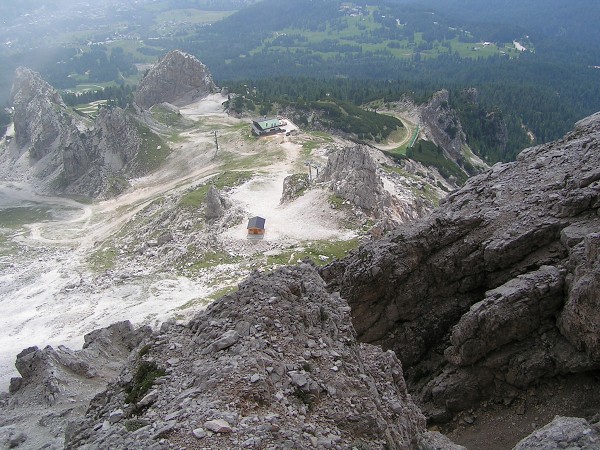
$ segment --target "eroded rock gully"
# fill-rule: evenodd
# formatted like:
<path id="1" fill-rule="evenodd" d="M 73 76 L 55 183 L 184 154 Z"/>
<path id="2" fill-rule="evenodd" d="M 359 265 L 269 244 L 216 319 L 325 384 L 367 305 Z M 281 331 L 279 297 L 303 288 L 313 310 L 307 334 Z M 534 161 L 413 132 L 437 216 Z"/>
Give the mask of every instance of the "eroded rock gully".
<path id="1" fill-rule="evenodd" d="M 458 412 L 477 406 L 481 400 L 492 399 L 509 403 L 520 396 L 526 388 L 548 378 L 600 369 L 600 316 L 598 312 L 600 304 L 600 147 L 600 113 L 578 123 L 573 131 L 558 141 L 524 150 L 515 162 L 496 165 L 485 173 L 470 179 L 464 187 L 451 195 L 427 220 L 402 226 L 383 239 L 368 244 L 321 270 L 330 289 L 349 301 L 359 340 L 394 350 L 402 362 L 408 384 L 427 416 L 434 422 L 445 422 Z"/>

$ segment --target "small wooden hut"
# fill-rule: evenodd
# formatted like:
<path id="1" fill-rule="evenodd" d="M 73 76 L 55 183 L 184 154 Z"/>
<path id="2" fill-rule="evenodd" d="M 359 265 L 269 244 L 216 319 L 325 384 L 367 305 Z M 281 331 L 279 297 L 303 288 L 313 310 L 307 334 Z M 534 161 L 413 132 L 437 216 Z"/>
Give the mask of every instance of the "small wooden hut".
<path id="1" fill-rule="evenodd" d="M 248 233 L 248 238 L 256 238 L 260 239 L 260 238 L 264 237 L 265 229 L 265 223 L 266 219 L 256 216 L 249 219 L 247 227 Z"/>

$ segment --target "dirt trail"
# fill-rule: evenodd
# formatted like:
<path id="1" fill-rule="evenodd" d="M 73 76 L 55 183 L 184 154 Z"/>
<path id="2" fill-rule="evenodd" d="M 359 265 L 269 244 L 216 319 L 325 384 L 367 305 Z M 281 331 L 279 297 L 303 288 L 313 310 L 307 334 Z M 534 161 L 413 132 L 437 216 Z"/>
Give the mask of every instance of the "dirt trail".
<path id="1" fill-rule="evenodd" d="M 218 169 L 218 162 L 213 160 L 209 151 L 210 140 L 201 129 L 188 133 L 189 139 L 175 147 L 164 168 L 157 172 L 133 181 L 131 190 L 117 198 L 88 204 L 65 198 L 41 196 L 34 193 L 29 185 L 14 183 L 0 186 L 0 190 L 17 205 L 31 204 L 45 208 L 70 210 L 67 218 L 33 223 L 26 227 L 26 232 L 3 230 L 5 234 L 19 246 L 14 255 L 0 257 L 2 268 L 0 275 L 0 327 L 3 331 L 0 335 L 0 390 L 6 390 L 10 377 L 17 375 L 14 366 L 15 355 L 23 348 L 34 345 L 66 345 L 76 349 L 82 345 L 84 334 L 120 320 L 129 319 L 135 323 L 156 325 L 169 316 L 181 305 L 208 294 L 212 290 L 203 282 L 169 274 L 150 275 L 145 267 L 134 268 L 137 275 L 125 282 L 116 274 L 114 279 L 96 279 L 89 271 L 86 259 L 95 244 L 111 236 L 136 213 L 156 198 L 171 192 L 175 193 L 198 183 Z M 195 117 L 207 117 L 230 126 L 231 120 L 221 113 L 220 104 L 213 98 L 208 105 L 195 107 Z"/>
<path id="2" fill-rule="evenodd" d="M 250 253 L 297 244 L 306 240 L 351 238 L 354 234 L 339 227 L 335 213 L 328 205 L 327 193 L 313 189 L 297 200 L 285 205 L 279 205 L 284 176 L 299 171 L 303 139 L 295 136 L 278 135 L 255 141 L 246 139 L 239 120 L 222 113 L 220 96 L 211 96 L 205 101 L 181 109 L 182 114 L 198 124 L 180 135 L 172 147 L 173 151 L 159 172 L 131 181 L 132 186 L 125 194 L 113 199 L 86 204 L 63 198 L 38 196 L 27 186 L 13 186 L 15 201 L 24 204 L 32 203 L 69 210 L 66 217 L 31 224 L 23 231 L 13 231 L 9 238 L 19 246 L 15 254 L 8 257 L 0 256 L 0 263 L 3 269 L 0 273 L 0 330 L 0 390 L 6 390 L 10 377 L 18 375 L 13 367 L 15 354 L 25 347 L 36 345 L 66 345 L 76 349 L 82 345 L 84 334 L 117 321 L 128 319 L 137 324 L 149 324 L 155 326 L 175 313 L 182 316 L 190 309 L 180 310 L 186 303 L 198 304 L 219 286 L 211 285 L 211 276 L 188 278 L 171 273 L 155 273 L 147 267 L 130 267 L 126 275 L 115 273 L 99 276 L 90 272 L 87 258 L 92 250 L 98 252 L 98 244 L 113 235 L 138 212 L 155 199 L 168 194 L 177 194 L 204 181 L 221 170 L 251 170 L 257 175 L 231 192 L 231 199 L 251 214 L 263 214 L 267 219 L 267 235 L 264 243 L 256 247 L 246 239 L 245 223 L 235 226 L 218 238 L 231 248 Z M 215 158 L 213 129 L 217 129 L 227 145 L 227 153 Z M 275 155 L 270 162 L 267 155 Z"/>
<path id="3" fill-rule="evenodd" d="M 417 127 L 417 124 L 408 119 L 403 115 L 397 113 L 387 112 L 384 114 L 390 115 L 397 118 L 402 121 L 406 130 L 406 134 L 400 141 L 394 142 L 388 142 L 385 144 L 376 144 L 376 148 L 383 151 L 388 151 L 393 150 L 409 143 L 413 136 Z"/>

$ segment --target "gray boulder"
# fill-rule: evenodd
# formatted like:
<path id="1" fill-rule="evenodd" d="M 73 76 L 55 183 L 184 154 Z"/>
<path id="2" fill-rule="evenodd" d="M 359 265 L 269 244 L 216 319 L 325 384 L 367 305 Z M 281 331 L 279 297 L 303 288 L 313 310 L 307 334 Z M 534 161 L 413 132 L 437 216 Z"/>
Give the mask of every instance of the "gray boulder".
<path id="1" fill-rule="evenodd" d="M 600 431 L 597 426 L 590 426 L 586 419 L 556 416 L 551 423 L 533 433 L 517 443 L 513 450 L 530 450 L 567 449 L 595 450 L 600 448 Z"/>

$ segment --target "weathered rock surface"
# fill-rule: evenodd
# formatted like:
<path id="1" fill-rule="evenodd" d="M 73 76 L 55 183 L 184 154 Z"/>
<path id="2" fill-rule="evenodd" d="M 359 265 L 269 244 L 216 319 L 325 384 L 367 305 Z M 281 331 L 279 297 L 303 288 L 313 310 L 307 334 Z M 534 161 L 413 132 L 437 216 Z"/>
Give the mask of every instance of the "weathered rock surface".
<path id="1" fill-rule="evenodd" d="M 421 118 L 431 135 L 432 140 L 439 146 L 446 151 L 452 160 L 456 161 L 463 156 L 463 147 L 466 146 L 466 138 L 459 119 L 455 111 L 452 110 L 449 105 L 449 92 L 446 90 L 441 90 L 433 95 L 431 99 L 421 110 Z"/>
<path id="2" fill-rule="evenodd" d="M 130 114 L 120 108 L 104 109 L 99 113 L 94 123 L 76 116 L 63 102 L 59 94 L 36 73 L 26 68 L 19 68 L 16 72 L 12 95 L 14 106 L 15 143 L 10 146 L 1 157 L 0 170 L 7 179 L 32 178 L 32 182 L 42 192 L 79 194 L 94 197 L 110 197 L 118 194 L 128 187 L 128 178 L 144 174 L 152 169 L 154 154 L 163 144 L 159 138 L 152 138 L 153 133 Z"/>
<path id="3" fill-rule="evenodd" d="M 598 306 L 599 298 L 598 243 L 600 195 L 600 153 L 598 146 L 600 135 L 600 117 L 596 115 L 578 124 L 573 132 L 556 142 L 524 150 L 516 162 L 496 165 L 487 172 L 469 180 L 463 188 L 449 196 L 445 203 L 427 220 L 398 228 L 385 239 L 365 245 L 343 260 L 326 267 L 322 272 L 330 288 L 349 300 L 360 341 L 380 344 L 395 351 L 404 365 L 409 385 L 418 396 L 427 416 L 447 420 L 456 412 L 476 406 L 481 399 L 490 398 L 511 402 L 523 390 L 540 379 L 598 369 Z"/>
<path id="4" fill-rule="evenodd" d="M 480 173 L 482 169 L 488 167 L 482 161 L 471 155 L 468 158 L 465 153 L 467 146 L 467 140 L 457 113 L 449 106 L 449 92 L 446 90 L 441 90 L 433 94 L 429 102 L 419 108 L 420 121 L 423 125 L 424 132 L 428 135 L 428 138 L 444 151 L 447 158 L 456 163 L 466 174 L 471 175 L 475 173 Z M 495 132 L 498 140 L 504 139 L 506 132 L 506 126 L 502 121 L 495 119 L 492 114 L 488 120 L 496 128 Z M 469 165 L 464 164 L 469 159 Z"/>
<path id="5" fill-rule="evenodd" d="M 600 448 L 600 425 L 591 426 L 585 419 L 556 416 L 551 423 L 522 440 L 515 446 L 513 450 L 539 450 L 567 448 L 571 449 L 592 450 Z"/>
<path id="6" fill-rule="evenodd" d="M 39 74 L 25 67 L 18 67 L 15 73 L 15 79 L 11 94 L 14 110 L 15 137 L 17 144 L 21 147 L 29 147 L 29 153 L 34 160 L 39 160 L 58 148 L 60 144 L 68 139 L 73 130 L 74 123 L 60 95 L 55 89 L 42 79 Z"/>
<path id="7" fill-rule="evenodd" d="M 227 199 L 221 195 L 215 187 L 211 185 L 207 193 L 206 206 L 205 215 L 207 219 L 217 219 L 223 216 L 230 205 Z"/>
<path id="8" fill-rule="evenodd" d="M 380 151 L 364 145 L 354 145 L 329 150 L 326 166 L 316 180 L 328 187 L 350 211 L 349 220 L 361 219 L 367 223 L 374 220 L 375 224 L 371 229 L 371 234 L 375 237 L 379 237 L 386 231 L 393 229 L 400 223 L 406 223 L 427 215 L 433 210 L 435 204 L 445 193 L 439 186 L 445 187 L 440 183 L 436 183 L 436 179 L 422 164 L 410 161 L 398 166 Z"/>
<path id="9" fill-rule="evenodd" d="M 144 165 L 136 157 L 144 145 L 137 121 L 120 108 L 102 110 L 96 119 L 94 128 L 86 133 L 82 133 L 65 148 L 63 154 L 64 175 L 67 185 L 65 191 L 69 193 L 76 193 L 94 197 L 104 194 L 109 196 L 118 194 L 128 187 L 127 177 L 132 177 L 146 172 Z"/>
<path id="10" fill-rule="evenodd" d="M 148 109 L 154 105 L 165 102 L 178 106 L 200 99 L 213 92 L 216 88 L 212 76 L 205 65 L 193 56 L 182 52 L 178 50 L 174 50 L 165 55 L 146 75 L 141 81 L 134 95 L 135 103 L 144 109 Z"/>
<path id="11" fill-rule="evenodd" d="M 309 188 L 309 178 L 307 174 L 304 173 L 300 174 L 293 174 L 288 176 L 284 179 L 283 186 L 283 190 L 281 199 L 281 203 L 285 203 L 291 201 L 300 196 L 301 196 L 304 191 Z"/>
<path id="12" fill-rule="evenodd" d="M 29 448 L 42 448 L 45 444 L 49 448 L 62 448 L 64 439 L 64 428 L 67 421 L 83 415 L 91 398 L 105 387 L 107 382 L 117 375 L 131 352 L 149 332 L 148 328 L 135 330 L 130 322 L 120 322 L 103 329 L 96 330 L 86 336 L 83 350 L 74 351 L 62 346 L 55 349 L 49 346 L 42 349 L 35 347 L 28 348 L 19 353 L 15 365 L 22 377 L 12 379 L 10 395 L 0 397 L 0 448 L 14 448 L 18 446 Z"/>
<path id="13" fill-rule="evenodd" d="M 115 383 L 93 401 L 85 419 L 69 428 L 66 448 L 246 448 L 345 448 L 365 446 L 372 448 L 435 448 L 431 442 L 440 442 L 440 436 L 424 434 L 424 419 L 407 393 L 400 364 L 394 354 L 366 344 L 357 344 L 350 320 L 350 308 L 337 294 L 327 294 L 324 283 L 311 265 L 282 269 L 269 275 L 255 274 L 241 284 L 237 293 L 226 296 L 212 304 L 187 326 L 164 324 L 161 330 L 143 343 L 145 351 L 131 359 Z M 154 382 L 155 401 L 144 407 L 125 404 L 126 390 L 135 389 L 136 371 L 145 362 L 166 369 L 166 373 Z M 124 412 L 123 418 L 111 424 L 110 417 L 120 410 Z M 454 448 L 446 441 L 445 448 Z"/>
<path id="14" fill-rule="evenodd" d="M 351 203 L 365 212 L 377 218 L 385 217 L 389 215 L 388 209 L 392 206 L 392 200 L 390 194 L 384 189 L 382 181 L 377 172 L 378 166 L 364 146 L 359 145 L 352 147 L 346 147 L 329 155 L 327 165 L 319 176 L 318 181 L 329 183 L 334 194 Z"/>

